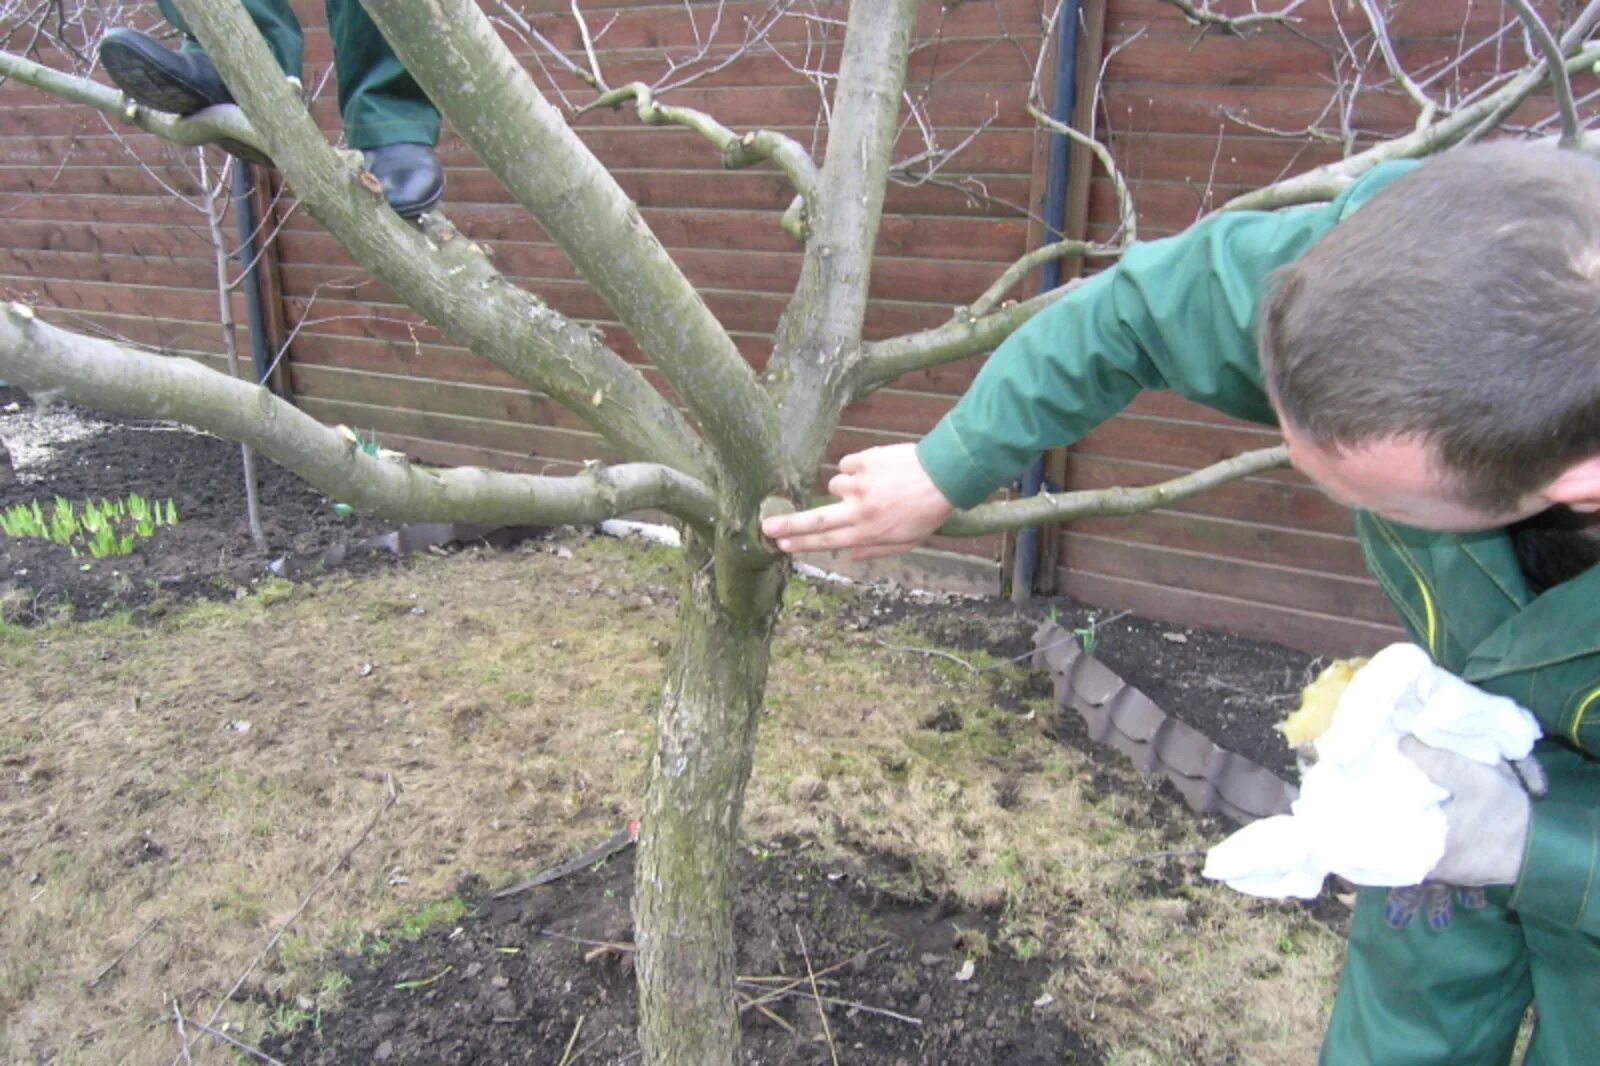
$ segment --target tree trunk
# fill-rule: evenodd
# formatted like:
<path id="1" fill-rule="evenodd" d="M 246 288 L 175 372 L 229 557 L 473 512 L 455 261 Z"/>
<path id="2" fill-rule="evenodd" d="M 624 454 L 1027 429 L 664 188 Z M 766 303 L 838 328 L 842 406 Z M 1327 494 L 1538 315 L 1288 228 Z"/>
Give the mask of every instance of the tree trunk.
<path id="1" fill-rule="evenodd" d="M 725 562 L 739 554 L 730 544 L 718 545 L 724 565 L 714 565 L 712 552 L 704 542 L 691 538 L 685 560 L 691 571 L 679 610 L 677 644 L 660 708 L 657 748 L 643 810 L 634 906 L 639 982 L 640 1037 L 647 1066 L 735 1066 L 738 1060 L 738 1014 L 734 998 L 735 961 L 732 910 L 735 882 L 734 853 L 767 672 L 771 636 L 782 586 L 782 568 L 742 570 Z"/>

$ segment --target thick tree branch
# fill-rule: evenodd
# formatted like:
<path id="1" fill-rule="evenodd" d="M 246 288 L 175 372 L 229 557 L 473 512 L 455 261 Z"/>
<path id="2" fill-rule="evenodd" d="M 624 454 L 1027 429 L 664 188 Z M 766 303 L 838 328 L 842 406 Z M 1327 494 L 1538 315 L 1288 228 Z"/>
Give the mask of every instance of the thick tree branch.
<path id="1" fill-rule="evenodd" d="M 1149 486 L 1044 494 L 1020 499 L 984 504 L 953 516 L 938 530 L 942 535 L 968 537 L 1072 521 L 1090 517 L 1138 514 L 1209 490 L 1222 484 L 1288 463 L 1288 449 L 1283 444 L 1270 448 L 1244 453 L 1183 476 Z"/>
<path id="2" fill-rule="evenodd" d="M 904 374 L 945 364 L 991 350 L 1028 320 L 1075 288 L 1084 279 L 1075 279 L 1065 285 L 981 317 L 973 317 L 968 308 L 958 308 L 953 319 L 939 327 L 866 345 L 862 359 L 853 370 L 851 400 L 859 399 Z"/>
<path id="3" fill-rule="evenodd" d="M 302 202 L 363 266 L 404 300 L 455 339 L 568 407 L 613 442 L 627 457 L 659 461 L 699 477 L 708 465 L 689 423 L 638 372 L 585 327 L 561 315 L 493 270 L 485 251 L 436 218 L 426 233 L 400 219 L 385 203 L 377 181 L 363 169 L 360 154 L 331 149 L 268 51 L 265 43 L 240 4 L 179 0 L 180 8 L 243 105 Z"/>
<path id="4" fill-rule="evenodd" d="M 183 118 L 139 106 L 115 89 L 34 62 L 22 56 L 0 50 L 0 76 L 7 76 L 65 100 L 87 106 L 111 118 L 126 122 L 178 145 L 191 146 L 230 141 L 255 149 L 265 155 L 265 146 L 244 113 L 237 106 L 221 106 L 208 109 L 194 116 Z"/>
<path id="5" fill-rule="evenodd" d="M 771 373 L 774 385 L 784 397 L 782 430 L 789 475 L 797 486 L 809 481 L 848 397 L 847 364 L 858 357 L 872 264 L 892 156 L 917 0 L 883 0 L 851 4 L 818 200 L 810 221 L 810 236 L 799 284 L 778 327 Z"/>
<path id="6" fill-rule="evenodd" d="M 1523 75 L 1475 103 L 1410 134 L 1377 145 L 1355 155 L 1237 197 L 1225 204 L 1221 210 L 1270 210 L 1293 205 L 1331 200 L 1378 163 L 1399 159 L 1417 158 L 1431 154 L 1476 134 L 1480 128 L 1492 128 L 1545 85 L 1549 77 L 1547 65 L 1542 62 Z M 1563 67 L 1569 75 L 1590 70 L 1600 59 L 1600 45 L 1589 45 L 1567 59 Z"/>
<path id="7" fill-rule="evenodd" d="M 747 502 L 752 509 L 778 476 L 774 407 L 733 341 L 642 219 L 637 208 L 555 109 L 547 102 L 474 0 L 394 0 L 364 5 L 405 64 L 465 140 L 519 202 L 528 208 L 664 373 L 714 445 L 721 468 L 736 491 L 734 508 Z"/>
<path id="8" fill-rule="evenodd" d="M 350 434 L 328 427 L 262 388 L 183 358 L 159 356 L 55 328 L 37 319 L 30 308 L 14 303 L 0 308 L 0 374 L 43 402 L 62 396 L 87 406 L 189 424 L 256 449 L 326 493 L 360 510 L 395 519 L 528 524 L 591 523 L 639 509 L 661 509 L 702 527 L 714 522 L 715 502 L 705 484 L 663 465 L 643 463 L 591 468 L 573 477 L 532 476 L 473 468 L 433 469 L 367 454 Z"/>

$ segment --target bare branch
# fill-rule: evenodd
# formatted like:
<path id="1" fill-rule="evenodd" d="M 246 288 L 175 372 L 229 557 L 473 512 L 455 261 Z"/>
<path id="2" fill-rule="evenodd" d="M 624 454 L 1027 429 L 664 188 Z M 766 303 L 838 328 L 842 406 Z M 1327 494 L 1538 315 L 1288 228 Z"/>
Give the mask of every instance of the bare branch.
<path id="1" fill-rule="evenodd" d="M 1422 129 L 1432 122 L 1437 111 L 1437 105 L 1410 76 L 1398 59 L 1388 32 L 1387 20 L 1378 7 L 1378 0 L 1360 0 L 1385 63 L 1392 77 L 1418 106 L 1419 112 L 1414 128 Z"/>
<path id="2" fill-rule="evenodd" d="M 648 125 L 677 125 L 697 132 L 720 150 L 727 169 L 740 169 L 770 160 L 776 164 L 797 191 L 809 204 L 815 197 L 820 173 L 807 150 L 792 138 L 772 130 L 759 130 L 737 134 L 706 113 L 693 109 L 656 103 L 656 91 L 642 82 L 635 82 L 606 92 L 581 110 L 619 106 L 631 99 L 640 121 Z"/>
<path id="3" fill-rule="evenodd" d="M 976 300 L 966 310 L 966 314 L 975 319 L 988 315 L 1005 295 L 1033 269 L 1051 260 L 1075 257 L 1115 258 L 1124 250 L 1124 245 L 1104 245 L 1092 242 L 1068 239 L 1041 246 L 1015 262 Z"/>
<path id="4" fill-rule="evenodd" d="M 1073 521 L 1091 517 L 1138 514 L 1209 490 L 1222 484 L 1288 463 L 1288 448 L 1280 445 L 1244 453 L 1194 472 L 1161 483 L 1138 488 L 1113 487 L 1109 489 L 1047 494 L 986 504 L 953 515 L 938 532 L 943 535 L 968 537 Z"/>
<path id="5" fill-rule="evenodd" d="M 1253 10 L 1251 14 L 1239 16 L 1228 16 L 1212 11 L 1209 0 L 1202 0 L 1198 4 L 1191 0 L 1164 0 L 1179 10 L 1189 22 L 1205 29 L 1216 28 L 1233 35 L 1244 36 L 1264 26 L 1274 24 L 1283 25 L 1295 22 L 1293 15 L 1305 0 L 1293 0 L 1284 8 L 1275 12 L 1262 12 Z"/>
<path id="6" fill-rule="evenodd" d="M 1583 133 L 1574 101 L 1570 79 L 1562 59 L 1564 52 L 1544 21 L 1526 0 L 1510 0 L 1552 73 L 1553 92 L 1561 119 L 1562 133 L 1559 145 L 1564 148 L 1581 147 Z"/>
<path id="7" fill-rule="evenodd" d="M 774 0 L 760 17 L 746 22 L 746 31 L 740 43 L 715 60 L 711 59 L 712 47 L 722 15 L 723 3 L 718 4 L 713 25 L 704 37 L 697 53 L 685 61 L 669 59 L 667 70 L 652 86 L 657 94 L 684 87 L 715 74 L 751 52 L 756 46 L 765 43 L 773 28 L 781 22 L 793 5 L 794 0 Z M 692 8 L 686 1 L 685 6 L 691 25 L 695 25 Z M 691 69 L 693 73 L 679 74 Z"/>
<path id="8" fill-rule="evenodd" d="M 1561 54 L 1569 55 L 1587 40 L 1588 35 L 1600 21 L 1600 0 L 1591 1 L 1573 21 L 1559 41 L 1558 47 Z M 1520 98 L 1507 101 L 1484 117 L 1477 127 L 1464 139 L 1470 141 L 1478 139 L 1499 126 L 1523 102 Z M 1550 61 L 1541 54 L 1539 61 L 1518 80 L 1517 84 L 1532 83 L 1535 88 L 1542 87 L 1550 71 Z M 1582 72 L 1582 67 L 1575 67 L 1570 60 L 1563 66 L 1568 75 Z"/>
<path id="9" fill-rule="evenodd" d="M 229 376 L 239 378 L 238 331 L 232 305 L 233 285 L 229 280 L 228 251 L 221 224 L 226 211 L 227 176 L 233 167 L 249 166 L 241 160 L 231 159 L 213 184 L 203 148 L 196 150 L 208 226 L 214 257 L 219 322 L 222 327 L 225 358 Z M 260 516 L 259 486 L 253 449 L 246 445 L 241 448 L 242 471 L 246 503 L 247 525 L 253 542 L 258 550 L 265 552 L 268 547 Z"/>
<path id="10" fill-rule="evenodd" d="M 1332 199 L 1379 162 L 1422 157 L 1477 135 L 1480 129 L 1492 128 L 1542 87 L 1549 76 L 1543 61 L 1511 83 L 1469 107 L 1463 108 L 1427 127 L 1391 141 L 1384 142 L 1352 156 L 1240 196 L 1226 203 L 1221 210 L 1266 210 Z M 1600 61 L 1600 44 L 1591 45 L 1567 59 L 1563 66 L 1569 74 L 1588 70 Z"/>
<path id="11" fill-rule="evenodd" d="M 949 149 L 939 148 L 935 134 L 925 127 L 925 149 L 892 164 L 890 171 L 890 179 L 912 186 L 930 184 L 942 168 L 947 165 L 982 135 L 999 118 L 998 102 L 993 112 L 976 127 L 969 131 L 959 142 Z"/>
<path id="12" fill-rule="evenodd" d="M 1107 148 L 1099 140 L 1049 115 L 1043 103 L 1043 63 L 1050 49 L 1041 47 L 1036 63 L 1026 108 L 1028 114 L 1040 124 L 1092 152 L 1113 183 L 1118 203 L 1122 243 L 1131 243 L 1137 239 L 1137 216 L 1128 185 Z M 1101 76 L 1096 82 L 1096 99 L 1090 102 L 1088 113 L 1092 115 L 1097 109 L 1099 87 L 1104 81 L 1105 64 L 1123 47 L 1140 35 L 1136 35 L 1114 49 L 1102 60 Z M 1055 34 L 1057 23 L 1063 14 L 1066 5 L 1058 3 L 1046 23 L 1043 31 L 1046 41 Z"/>
<path id="13" fill-rule="evenodd" d="M 772 130 L 755 130 L 739 135 L 702 111 L 658 103 L 660 96 L 672 89 L 680 88 L 720 71 L 764 41 L 790 5 L 790 0 L 771 4 L 761 17 L 750 22 L 743 41 L 717 60 L 676 80 L 673 75 L 708 60 L 721 16 L 720 4 L 711 30 L 702 37 L 692 11 L 688 14 L 699 44 L 696 54 L 686 60 L 670 60 L 667 72 L 653 84 L 637 82 L 613 88 L 605 80 L 584 18 L 574 3 L 574 15 L 584 40 L 590 67 L 586 69 L 569 58 L 505 0 L 497 0 L 500 11 L 528 41 L 600 93 L 593 101 L 572 109 L 575 118 L 595 109 L 617 108 L 632 100 L 638 118 L 647 125 L 677 125 L 699 133 L 722 152 L 725 168 L 740 169 L 770 160 L 775 163 L 809 206 L 815 195 L 818 170 L 807 149 L 791 138 Z M 784 221 L 786 231 L 803 233 L 803 228 Z"/>
<path id="14" fill-rule="evenodd" d="M 90 80 L 55 70 L 13 53 L 0 50 L 0 74 L 69 101 L 85 105 L 110 118 L 121 120 L 176 144 L 194 146 L 229 141 L 246 146 L 266 155 L 265 145 L 243 112 L 234 105 L 215 106 L 186 119 L 139 106 L 118 91 Z"/>
<path id="15" fill-rule="evenodd" d="M 255 448 L 326 493 L 364 511 L 392 518 L 524 524 L 591 523 L 639 509 L 658 508 L 702 526 L 714 521 L 715 502 L 704 484 L 665 466 L 641 463 L 591 468 L 571 478 L 502 473 L 475 468 L 429 469 L 386 457 L 367 455 L 350 432 L 330 428 L 264 389 L 183 358 L 159 356 L 61 330 L 37 319 L 30 307 L 13 302 L 0 310 L 0 375 L 24 388 L 41 403 L 67 396 L 77 403 L 138 416 L 180 421 Z"/>
<path id="16" fill-rule="evenodd" d="M 584 47 L 585 53 L 589 61 L 589 68 L 594 80 L 594 84 L 600 85 L 604 84 L 587 21 L 582 12 L 578 0 L 571 0 L 571 10 L 579 28 Z"/>
<path id="17" fill-rule="evenodd" d="M 960 308 L 950 321 L 939 327 L 866 345 L 863 356 L 853 369 L 851 398 L 858 399 L 906 373 L 941 365 L 991 350 L 1034 315 L 1061 298 L 1081 283 L 1083 279 L 1075 279 L 1065 285 L 981 317 L 974 317 L 967 308 Z"/>

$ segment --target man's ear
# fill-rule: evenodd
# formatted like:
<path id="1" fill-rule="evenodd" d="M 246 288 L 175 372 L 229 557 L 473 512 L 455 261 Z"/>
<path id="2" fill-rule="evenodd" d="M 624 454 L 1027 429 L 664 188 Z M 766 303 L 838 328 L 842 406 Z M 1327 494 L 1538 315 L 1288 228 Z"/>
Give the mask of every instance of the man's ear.
<path id="1" fill-rule="evenodd" d="M 1553 503 L 1565 504 L 1575 511 L 1588 513 L 1600 512 L 1600 453 L 1571 465 L 1553 480 L 1542 493 Z"/>

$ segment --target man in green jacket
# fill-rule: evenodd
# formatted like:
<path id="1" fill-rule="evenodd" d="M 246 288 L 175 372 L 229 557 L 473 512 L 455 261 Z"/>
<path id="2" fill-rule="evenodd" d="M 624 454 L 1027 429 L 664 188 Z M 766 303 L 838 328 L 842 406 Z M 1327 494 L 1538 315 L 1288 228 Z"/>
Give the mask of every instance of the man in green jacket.
<path id="1" fill-rule="evenodd" d="M 364 152 L 367 169 L 381 182 L 387 201 L 401 217 L 416 218 L 438 204 L 444 193 L 445 176 L 435 151 L 441 125 L 438 112 L 395 55 L 358 0 L 326 0 L 326 10 L 337 75 L 339 106 L 348 145 Z M 184 116 L 234 100 L 209 57 L 200 49 L 171 0 L 157 0 L 163 16 L 186 37 L 180 50 L 169 50 L 147 34 L 124 28 L 112 30 L 103 38 L 99 55 L 110 79 L 135 102 L 150 108 Z M 303 32 L 288 0 L 244 0 L 246 8 L 285 74 L 298 78 L 302 70 Z"/>
<path id="2" fill-rule="evenodd" d="M 1441 668 L 1530 709 L 1546 733 L 1535 751 L 1550 780 L 1543 798 L 1490 806 L 1479 825 L 1464 817 L 1470 785 L 1436 777 L 1452 793 L 1450 841 L 1435 874 L 1487 889 L 1461 894 L 1471 906 L 1418 922 L 1382 888 L 1360 889 L 1343 976 L 1321 1058 L 1325 1066 L 1505 1066 L 1529 1002 L 1538 1005 L 1529 1065 L 1564 1066 L 1600 1058 L 1600 720 L 1600 555 L 1594 522 L 1600 509 L 1600 160 L 1532 145 L 1502 144 L 1455 151 L 1427 162 L 1382 164 L 1325 207 L 1215 215 L 1177 238 L 1141 245 L 1019 329 L 993 355 L 966 395 L 920 444 L 871 449 L 845 458 L 828 488 L 839 503 L 767 521 L 764 530 L 785 552 L 851 548 L 860 558 L 905 550 L 929 536 L 955 508 L 973 506 L 1018 473 L 1036 452 L 1076 440 L 1148 388 L 1167 388 L 1232 415 L 1282 428 L 1296 467 L 1356 513 L 1356 529 L 1368 564 L 1410 633 Z"/>

